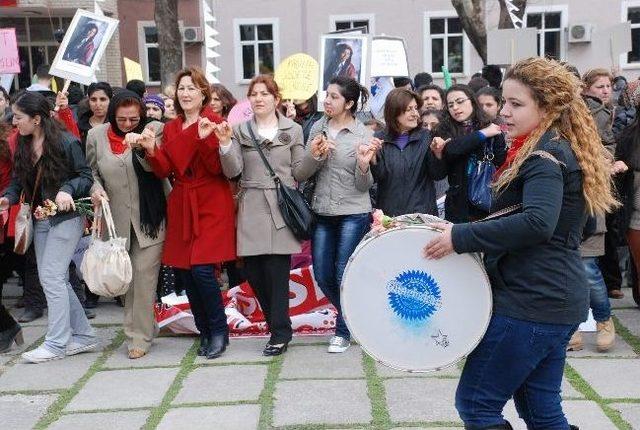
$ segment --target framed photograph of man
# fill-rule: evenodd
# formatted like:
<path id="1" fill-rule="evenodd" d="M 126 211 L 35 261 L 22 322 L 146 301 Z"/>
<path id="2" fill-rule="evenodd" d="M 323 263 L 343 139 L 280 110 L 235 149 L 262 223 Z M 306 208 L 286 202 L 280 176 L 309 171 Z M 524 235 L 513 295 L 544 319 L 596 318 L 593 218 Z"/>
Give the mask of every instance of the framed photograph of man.
<path id="1" fill-rule="evenodd" d="M 368 79 L 369 57 L 368 51 L 369 47 L 369 36 L 365 34 L 351 34 L 332 33 L 322 35 L 320 39 L 320 72 L 318 94 L 318 109 L 323 110 L 322 104 L 326 95 L 326 90 L 331 79 L 337 76 L 348 77 L 354 79 L 364 86 L 368 87 Z"/>
<path id="2" fill-rule="evenodd" d="M 118 20 L 79 9 L 71 22 L 50 69 L 51 75 L 88 85 L 95 80 L 95 70 L 103 55 L 107 45 L 118 25 Z"/>

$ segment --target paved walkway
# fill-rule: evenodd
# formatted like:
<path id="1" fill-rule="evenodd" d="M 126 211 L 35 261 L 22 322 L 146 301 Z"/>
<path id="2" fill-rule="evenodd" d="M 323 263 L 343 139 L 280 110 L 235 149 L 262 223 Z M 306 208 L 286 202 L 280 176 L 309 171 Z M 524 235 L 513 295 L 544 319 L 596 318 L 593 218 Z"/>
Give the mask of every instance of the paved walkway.
<path id="1" fill-rule="evenodd" d="M 10 430 L 37 428 L 64 429 L 224 429 L 388 429 L 461 428 L 453 400 L 460 369 L 455 368 L 427 375 L 411 375 L 391 370 L 375 363 L 356 346 L 341 355 L 330 355 L 325 352 L 327 338 L 321 337 L 296 338 L 285 356 L 269 359 L 260 355 L 264 339 L 232 339 L 229 349 L 219 360 L 207 361 L 195 356 L 195 338 L 160 337 L 147 357 L 134 361 L 127 359 L 121 327 L 122 309 L 107 301 L 97 309 L 98 317 L 92 321 L 102 341 L 100 351 L 39 365 L 23 364 L 17 349 L 0 357 L 0 428 Z M 640 429 L 640 311 L 630 299 L 612 301 L 619 335 L 615 349 L 605 354 L 595 353 L 594 336 L 588 334 L 586 350 L 571 354 L 566 368 L 563 392 L 565 410 L 571 421 L 583 430 Z M 41 342 L 45 331 L 46 318 L 25 326 L 26 348 L 33 348 Z M 510 403 L 505 413 L 517 429 L 526 429 Z M 20 290 L 12 284 L 5 286 L 6 303 L 12 306 Z"/>

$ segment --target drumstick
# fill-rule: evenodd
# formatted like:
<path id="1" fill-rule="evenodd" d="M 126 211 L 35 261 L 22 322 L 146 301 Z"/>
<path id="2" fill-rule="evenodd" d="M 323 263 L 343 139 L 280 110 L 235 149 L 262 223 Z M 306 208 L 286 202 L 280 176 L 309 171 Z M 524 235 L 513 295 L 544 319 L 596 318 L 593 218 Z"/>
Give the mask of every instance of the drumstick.
<path id="1" fill-rule="evenodd" d="M 71 82 L 69 79 L 65 79 L 65 80 L 62 91 L 63 94 L 68 92 L 69 87 Z M 59 106 L 56 105 L 54 109 L 55 113 L 59 111 Z"/>

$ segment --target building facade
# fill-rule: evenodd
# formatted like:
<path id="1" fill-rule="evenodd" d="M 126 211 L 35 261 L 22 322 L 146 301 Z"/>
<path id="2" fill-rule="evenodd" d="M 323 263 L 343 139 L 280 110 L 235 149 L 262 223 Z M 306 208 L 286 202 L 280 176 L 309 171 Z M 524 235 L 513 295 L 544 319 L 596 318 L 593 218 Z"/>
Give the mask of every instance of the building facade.
<path id="1" fill-rule="evenodd" d="M 441 66 L 445 65 L 460 82 L 467 82 L 471 75 L 482 68 L 482 61 L 464 33 L 450 0 L 323 0 L 213 0 L 213 12 L 216 18 L 219 43 L 217 65 L 220 69 L 217 77 L 238 97 L 245 98 L 247 81 L 256 73 L 270 72 L 281 60 L 294 53 L 305 52 L 318 59 L 320 34 L 342 29 L 365 26 L 371 34 L 404 37 L 407 47 L 411 74 L 426 71 L 432 73 L 436 80 L 442 82 Z M 609 46 L 609 29 L 616 24 L 630 20 L 632 28 L 632 52 L 615 59 L 624 75 L 633 79 L 640 75 L 640 0 L 529 0 L 525 15 L 525 26 L 538 28 L 538 50 L 541 55 L 549 55 L 576 65 L 582 71 L 595 67 L 611 68 L 612 64 Z M 499 0 L 485 0 L 487 31 L 498 28 Z M 582 25 L 593 33 L 578 42 L 569 32 L 573 25 Z"/>

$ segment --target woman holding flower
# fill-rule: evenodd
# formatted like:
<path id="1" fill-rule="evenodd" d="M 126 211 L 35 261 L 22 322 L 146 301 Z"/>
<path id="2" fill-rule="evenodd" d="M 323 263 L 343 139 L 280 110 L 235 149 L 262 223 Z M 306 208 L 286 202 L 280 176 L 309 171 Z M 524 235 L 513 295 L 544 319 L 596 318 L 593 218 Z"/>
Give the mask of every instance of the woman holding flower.
<path id="1" fill-rule="evenodd" d="M 176 74 L 176 104 L 177 118 L 165 124 L 161 146 L 151 139 L 141 139 L 140 144 L 146 149 L 146 157 L 158 177 L 165 178 L 173 174 L 175 181 L 167 202 L 167 230 L 162 262 L 175 268 L 176 274 L 186 289 L 196 326 L 200 332 L 201 344 L 198 354 L 211 359 L 219 357 L 226 349 L 228 342 L 228 328 L 221 294 L 215 275 L 214 264 L 236 259 L 235 244 L 234 204 L 229 184 L 223 174 L 218 151 L 219 143 L 213 131 L 222 118 L 212 112 L 209 104 L 211 97 L 210 86 L 201 70 L 194 67 L 189 67 Z"/>
<path id="2" fill-rule="evenodd" d="M 34 222 L 34 242 L 39 276 L 47 300 L 48 312 L 48 330 L 43 345 L 22 355 L 27 361 L 38 363 L 59 359 L 95 348 L 97 344 L 95 334 L 88 322 L 83 309 L 68 280 L 68 269 L 74 252 L 84 230 L 84 217 L 75 210 L 74 200 L 88 196 L 93 180 L 77 138 L 63 131 L 57 121 L 51 118 L 49 104 L 45 97 L 35 92 L 27 92 L 17 98 L 12 108 L 14 113 L 13 122 L 19 133 L 18 145 L 14 157 L 13 180 L 0 199 L 0 212 L 18 202 L 23 191 L 26 202 L 32 202 L 32 207 L 42 206 L 47 199 L 54 201 L 57 208 L 56 215 Z"/>
<path id="3" fill-rule="evenodd" d="M 133 269 L 133 281 L 125 296 L 125 306 L 124 331 L 128 346 L 129 359 L 138 359 L 146 354 L 157 331 L 153 309 L 165 231 L 166 205 L 165 193 L 170 187 L 167 180 L 157 179 L 145 158 L 146 152 L 140 147 L 144 141 L 146 146 L 153 145 L 161 138 L 163 123 L 147 118 L 145 106 L 138 95 L 128 90 L 123 90 L 115 95 L 111 100 L 107 117 L 109 121 L 90 130 L 87 137 L 87 160 L 93 173 L 94 182 L 91 195 L 94 206 L 100 207 L 102 199 L 109 200 L 118 236 L 126 238 Z"/>

